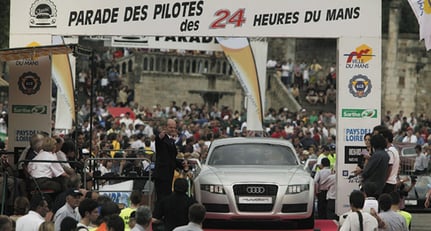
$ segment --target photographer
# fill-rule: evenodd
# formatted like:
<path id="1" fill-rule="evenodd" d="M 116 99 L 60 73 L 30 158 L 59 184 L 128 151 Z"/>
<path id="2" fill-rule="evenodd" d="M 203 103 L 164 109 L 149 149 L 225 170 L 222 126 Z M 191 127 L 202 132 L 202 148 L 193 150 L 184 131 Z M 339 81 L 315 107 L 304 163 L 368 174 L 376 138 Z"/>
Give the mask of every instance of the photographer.
<path id="1" fill-rule="evenodd" d="M 411 190 L 413 189 L 416 184 L 417 180 L 417 176 L 413 175 L 409 177 L 404 177 L 403 179 L 399 179 L 398 184 L 398 192 L 400 196 L 400 202 L 399 207 L 402 211 L 405 207 L 405 199 L 408 195 Z M 410 180 L 411 184 L 407 184 L 406 182 L 409 182 Z"/>
<path id="2" fill-rule="evenodd" d="M 26 188 L 25 184 L 23 180 L 17 177 L 17 170 L 9 162 L 7 153 L 4 150 L 4 144 L 1 140 L 0 145 L 0 153 L 1 157 L 0 168 L 0 185 L 2 188 L 0 191 L 0 197 L 1 199 L 5 198 L 5 206 L 9 211 L 13 206 L 14 198 L 17 196 L 26 195 Z M 4 186 L 4 182 L 7 178 L 7 184 Z M 4 192 L 7 195 L 3 195 Z"/>

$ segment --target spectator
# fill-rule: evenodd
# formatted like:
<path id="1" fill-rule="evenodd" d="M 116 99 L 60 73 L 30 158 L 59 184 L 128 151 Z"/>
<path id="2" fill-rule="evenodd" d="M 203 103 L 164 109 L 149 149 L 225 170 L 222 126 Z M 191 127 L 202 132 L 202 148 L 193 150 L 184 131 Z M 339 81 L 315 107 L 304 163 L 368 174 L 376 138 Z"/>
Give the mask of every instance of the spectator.
<path id="1" fill-rule="evenodd" d="M 365 197 L 363 193 L 355 189 L 349 196 L 349 200 L 351 212 L 343 215 L 343 221 L 339 230 L 340 231 L 352 231 L 356 230 L 373 231 L 377 231 L 378 225 L 378 220 L 370 214 L 362 211 L 364 205 Z"/>
<path id="2" fill-rule="evenodd" d="M 375 211 L 379 211 L 379 207 L 378 202 L 376 195 L 377 186 L 372 182 L 368 182 L 363 185 L 362 190 L 365 195 L 366 198 L 365 199 L 363 209 L 364 212 L 371 213 L 371 209 L 374 209 Z"/>
<path id="3" fill-rule="evenodd" d="M 125 226 L 125 230 L 130 230 L 129 225 L 129 220 L 132 212 L 136 211 L 136 210 L 140 205 L 141 204 L 143 195 L 141 190 L 133 190 L 130 195 L 129 200 L 130 198 L 131 206 L 129 207 L 123 208 L 120 213 L 120 217 L 123 219 Z"/>
<path id="4" fill-rule="evenodd" d="M 417 176 L 413 175 L 412 175 L 409 177 L 407 176 L 402 179 L 399 179 L 397 190 L 397 192 L 400 196 L 400 202 L 399 207 L 400 209 L 404 209 L 405 207 L 405 199 L 408 195 L 410 191 L 414 188 L 417 182 Z M 411 181 L 410 185 L 405 183 L 409 181 Z"/>
<path id="5" fill-rule="evenodd" d="M 130 230 L 134 228 L 136 224 L 136 211 L 134 211 L 130 214 L 129 221 L 129 228 L 128 226 L 129 230 Z"/>
<path id="6" fill-rule="evenodd" d="M 178 178 L 174 183 L 174 192 L 170 195 L 160 201 L 160 203 L 156 203 L 153 216 L 155 219 L 154 223 L 158 224 L 163 221 L 166 231 L 172 231 L 176 227 L 180 226 L 185 225 L 189 222 L 188 217 L 188 208 L 197 201 L 191 198 L 186 195 L 188 184 L 186 180 L 182 178 Z"/>
<path id="7" fill-rule="evenodd" d="M 366 184 L 367 182 L 371 182 L 375 183 L 377 187 L 376 192 L 376 196 L 381 194 L 385 185 L 386 180 L 386 176 L 389 162 L 389 156 L 385 150 L 387 145 L 385 139 L 382 135 L 378 134 L 371 137 L 371 145 L 374 150 L 374 152 L 365 166 L 361 174 L 362 178 L 362 184 Z"/>
<path id="8" fill-rule="evenodd" d="M 381 211 L 377 214 L 385 224 L 385 229 L 383 230 L 392 231 L 408 231 L 405 218 L 401 215 L 395 211 L 391 210 L 392 200 L 390 194 L 385 193 L 381 195 L 380 196 L 378 200 L 379 202 L 379 207 Z"/>
<path id="9" fill-rule="evenodd" d="M 329 158 L 323 158 L 321 161 L 322 169 L 316 173 L 316 174 L 314 178 L 316 193 L 317 199 L 318 217 L 321 219 L 327 219 L 327 194 L 329 187 L 329 183 L 328 178 L 331 173 Z"/>
<path id="10" fill-rule="evenodd" d="M 2 186 L 6 183 L 5 194 L 3 196 L 3 190 L 0 191 L 0 198 L 5 198 L 5 202 L 4 207 L 8 212 L 13 206 L 14 198 L 21 195 L 27 195 L 25 181 L 17 176 L 16 171 L 15 165 L 9 163 L 9 159 L 8 155 L 4 150 L 0 148 L 0 185 Z M 4 179 L 7 178 L 7 180 Z"/>
<path id="11" fill-rule="evenodd" d="M 406 223 L 408 230 L 411 230 L 411 226 L 412 214 L 399 208 L 400 200 L 400 196 L 398 192 L 391 192 L 390 194 L 392 201 L 391 210 L 396 212 L 403 216 L 406 222 Z"/>
<path id="12" fill-rule="evenodd" d="M 29 213 L 17 219 L 16 226 L 16 230 L 23 231 L 38 231 L 40 225 L 45 221 L 45 217 L 48 214 L 49 210 L 47 201 L 41 196 L 41 195 L 37 194 L 32 196 L 30 203 L 30 208 Z M 50 220 L 49 218 L 46 219 Z"/>
<path id="13" fill-rule="evenodd" d="M 35 180 L 41 190 L 52 190 L 56 193 L 62 192 L 65 188 L 66 181 L 69 176 L 63 169 L 59 162 L 30 162 L 28 166 L 28 170 L 30 174 Z M 56 154 L 52 152 L 55 150 L 56 140 L 50 137 L 45 137 L 42 144 L 41 149 L 42 149 L 34 159 L 34 160 L 45 161 L 58 161 Z"/>
<path id="14" fill-rule="evenodd" d="M 204 206 L 200 204 L 196 203 L 192 205 L 191 205 L 188 212 L 189 222 L 187 225 L 181 226 L 175 228 L 174 231 L 187 231 L 191 230 L 196 231 L 203 231 L 202 226 L 203 222 L 205 218 L 206 210 Z"/>
<path id="15" fill-rule="evenodd" d="M 150 208 L 146 206 L 141 206 L 138 208 L 137 209 L 135 214 L 136 218 L 136 223 L 132 230 L 133 231 L 142 231 L 149 230 L 150 225 L 152 220 L 152 214 Z"/>
<path id="16" fill-rule="evenodd" d="M 416 144 L 418 140 L 417 139 L 416 135 L 415 135 L 412 127 L 408 127 L 407 130 L 406 136 L 403 138 L 402 142 L 405 143 L 414 143 Z"/>
<path id="17" fill-rule="evenodd" d="M 125 230 L 125 225 L 123 219 L 117 214 L 112 214 L 114 215 L 110 215 L 107 220 L 107 230 L 112 231 L 121 231 Z"/>
<path id="18" fill-rule="evenodd" d="M 96 223 L 97 219 L 99 216 L 98 204 L 95 200 L 87 198 L 80 202 L 78 209 L 81 219 L 77 225 L 77 230 L 75 231 L 87 231 L 91 228 L 94 228 L 90 226 Z"/>
<path id="19" fill-rule="evenodd" d="M 55 230 L 54 223 L 51 221 L 44 221 L 40 226 L 38 231 L 53 231 Z"/>
<path id="20" fill-rule="evenodd" d="M 336 202 L 336 189 L 337 191 L 336 177 L 335 170 L 332 170 L 331 175 L 329 175 L 327 179 L 328 183 L 328 190 L 326 199 L 327 201 L 327 217 L 328 219 L 337 220 L 339 219 L 338 215 L 336 213 L 335 200 Z"/>
<path id="21" fill-rule="evenodd" d="M 102 198 L 104 197 L 98 197 L 102 199 L 107 199 L 107 201 L 102 203 L 100 207 L 100 214 L 99 218 L 100 222 L 99 226 L 96 229 L 96 231 L 109 231 L 107 225 L 111 215 L 118 215 L 120 214 L 120 210 L 117 204 L 115 203 L 108 197 Z M 122 223 L 125 224 L 124 223 L 120 217 Z M 124 226 L 123 227 L 124 230 Z"/>
<path id="22" fill-rule="evenodd" d="M 14 203 L 14 214 L 10 216 L 10 219 L 15 222 L 17 221 L 17 219 L 27 214 L 30 206 L 30 203 L 27 197 L 26 197 L 20 196 L 22 197 L 16 197 Z"/>
<path id="23" fill-rule="evenodd" d="M 423 154 L 421 145 L 417 145 L 416 144 L 415 149 L 417 155 L 415 159 L 414 166 L 414 173 L 415 175 L 419 175 L 423 174 L 427 172 L 428 164 L 428 160 L 424 153 Z"/>
<path id="24" fill-rule="evenodd" d="M 78 208 L 81 196 L 83 196 L 83 195 L 79 190 L 75 189 L 69 189 L 66 194 L 66 202 L 63 207 L 62 207 L 56 212 L 54 216 L 55 230 L 58 231 L 62 228 L 60 226 L 62 222 L 66 217 L 70 217 L 76 220 L 76 224 L 80 221 L 81 217 Z"/>
<path id="25" fill-rule="evenodd" d="M 7 216 L 1 215 L 0 216 L 0 231 L 12 231 L 14 230 L 12 226 L 12 222 Z"/>
<path id="26" fill-rule="evenodd" d="M 61 222 L 59 226 L 61 228 L 57 231 L 76 231 L 78 221 L 75 219 L 71 217 L 65 217 Z"/>

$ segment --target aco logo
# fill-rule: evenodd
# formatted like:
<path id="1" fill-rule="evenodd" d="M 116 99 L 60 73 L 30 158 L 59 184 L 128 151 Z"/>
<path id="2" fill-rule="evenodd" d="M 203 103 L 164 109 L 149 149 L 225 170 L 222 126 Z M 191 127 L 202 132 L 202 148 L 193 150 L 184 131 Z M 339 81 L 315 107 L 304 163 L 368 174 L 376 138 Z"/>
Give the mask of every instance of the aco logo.
<path id="1" fill-rule="evenodd" d="M 346 68 L 369 68 L 369 61 L 372 60 L 375 55 L 373 53 L 373 49 L 367 45 L 363 44 L 359 46 L 354 50 L 349 53 L 343 55 L 347 57 L 346 62 Z"/>
<path id="2" fill-rule="evenodd" d="M 26 72 L 21 75 L 18 80 L 18 87 L 19 89 L 23 94 L 30 95 L 36 94 L 40 89 L 41 85 L 41 81 L 39 76 L 36 73 L 32 72 Z"/>
<path id="3" fill-rule="evenodd" d="M 50 0 L 37 0 L 35 1 L 34 1 L 30 9 L 30 16 L 29 27 L 32 28 L 55 28 L 57 19 L 56 20 L 57 14 L 57 10 L 55 4 Z"/>
<path id="4" fill-rule="evenodd" d="M 354 97 L 358 98 L 362 98 L 367 97 L 367 95 L 371 92 L 372 86 L 371 81 L 367 76 L 359 74 L 354 76 L 350 80 L 348 85 L 349 91 Z"/>

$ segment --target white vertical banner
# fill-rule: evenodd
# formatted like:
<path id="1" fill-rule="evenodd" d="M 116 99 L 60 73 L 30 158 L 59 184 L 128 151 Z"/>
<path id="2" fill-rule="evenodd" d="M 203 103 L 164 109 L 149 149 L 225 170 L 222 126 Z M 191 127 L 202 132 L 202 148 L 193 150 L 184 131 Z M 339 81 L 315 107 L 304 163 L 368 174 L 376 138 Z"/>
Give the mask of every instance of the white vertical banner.
<path id="1" fill-rule="evenodd" d="M 73 120 L 75 119 L 75 99 L 74 94 L 75 72 L 75 57 L 71 54 L 60 54 L 52 56 L 52 77 L 57 87 L 55 126 L 56 129 L 72 129 Z M 65 37 L 59 36 L 52 36 L 52 44 L 55 45 L 65 44 L 78 43 L 78 37 L 76 36 Z"/>
<path id="2" fill-rule="evenodd" d="M 263 109 L 261 93 L 261 89 L 259 85 L 258 72 L 253 54 L 248 38 L 223 38 L 217 37 L 217 40 L 222 47 L 225 54 L 240 82 L 248 99 L 247 104 L 247 130 L 256 131 L 262 131 L 263 129 L 262 125 L 263 119 Z M 249 119 L 249 115 L 253 115 Z"/>
<path id="3" fill-rule="evenodd" d="M 419 35 L 420 40 L 424 39 L 427 51 L 431 49 L 431 1 L 429 0 L 408 0 L 409 3 L 418 21 L 419 27 L 420 32 Z"/>
<path id="4" fill-rule="evenodd" d="M 38 131 L 43 131 L 50 134 L 51 130 L 51 75 L 50 66 L 51 64 L 49 56 L 38 57 L 36 53 L 34 59 L 17 60 L 8 62 L 8 66 L 10 71 L 9 80 L 9 107 L 8 148 L 12 151 L 18 147 L 28 147 L 31 136 Z"/>
<path id="5" fill-rule="evenodd" d="M 260 91 L 260 97 L 262 112 L 264 112 L 266 99 L 265 97 L 266 87 L 266 64 L 267 60 L 268 44 L 266 40 L 260 39 L 248 39 L 252 50 L 254 61 L 256 67 L 257 75 Z M 247 108 L 247 127 L 248 125 L 249 116 L 252 121 L 259 121 L 260 126 L 257 129 L 261 127 L 263 123 L 263 116 L 262 118 L 256 113 L 257 109 L 252 103 L 248 103 Z M 249 127 L 248 130 L 252 130 Z"/>
<path id="6" fill-rule="evenodd" d="M 352 177 L 352 172 L 356 167 L 358 162 L 358 158 L 365 147 L 364 139 L 364 135 L 371 132 L 373 127 L 380 124 L 381 112 L 381 42 L 380 38 L 352 38 L 340 37 L 338 40 L 338 65 L 337 86 L 337 144 L 336 155 L 337 163 L 336 167 L 337 177 L 337 191 L 336 212 L 340 215 L 350 209 L 349 202 L 349 195 L 352 190 L 359 189 L 360 177 Z"/>

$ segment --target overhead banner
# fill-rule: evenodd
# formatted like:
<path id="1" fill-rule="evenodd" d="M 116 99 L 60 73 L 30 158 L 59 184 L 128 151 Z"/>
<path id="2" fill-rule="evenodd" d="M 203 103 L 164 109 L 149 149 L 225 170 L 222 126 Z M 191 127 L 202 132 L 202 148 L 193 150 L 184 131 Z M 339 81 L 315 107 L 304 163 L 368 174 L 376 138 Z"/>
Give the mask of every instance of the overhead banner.
<path id="1" fill-rule="evenodd" d="M 262 98 L 256 66 L 253 53 L 248 38 L 221 38 L 217 37 L 217 39 L 224 51 L 226 57 L 230 63 L 241 84 L 248 99 L 247 107 L 247 129 L 254 131 L 263 131 L 263 111 Z"/>
<path id="2" fill-rule="evenodd" d="M 329 1 L 313 0 L 304 1 L 300 0 L 277 0 L 255 1 L 251 5 L 249 0 L 226 0 L 208 1 L 198 0 L 194 1 L 186 0 L 121 0 L 76 0 L 72 1 L 56 0 L 13 0 L 11 4 L 11 34 L 24 34 L 28 33 L 37 34 L 44 33 L 58 35 L 128 35 L 181 36 L 231 36 L 252 37 L 257 36 L 278 37 L 282 36 L 299 37 L 339 37 L 340 32 L 350 36 L 372 36 L 380 33 L 380 29 L 369 27 L 365 30 L 358 29 L 366 25 L 370 25 L 380 20 L 381 11 L 374 0 L 333 0 Z"/>
<path id="3" fill-rule="evenodd" d="M 222 49 L 218 43 L 215 37 L 202 37 L 194 36 L 196 37 L 174 36 L 111 36 L 111 47 L 127 47 L 140 48 L 163 49 L 171 49 L 194 50 L 217 51 L 222 51 Z"/>
<path id="4" fill-rule="evenodd" d="M 8 66 L 10 71 L 9 78 L 9 114 L 8 139 L 8 147 L 28 147 L 31 136 L 39 131 L 47 132 L 50 135 L 52 125 L 51 120 L 51 64 L 48 56 L 44 56 L 39 58 L 20 60 L 9 61 Z"/>

